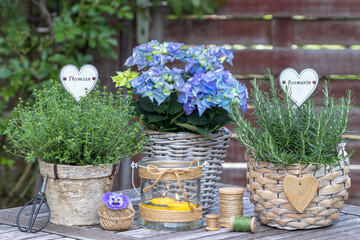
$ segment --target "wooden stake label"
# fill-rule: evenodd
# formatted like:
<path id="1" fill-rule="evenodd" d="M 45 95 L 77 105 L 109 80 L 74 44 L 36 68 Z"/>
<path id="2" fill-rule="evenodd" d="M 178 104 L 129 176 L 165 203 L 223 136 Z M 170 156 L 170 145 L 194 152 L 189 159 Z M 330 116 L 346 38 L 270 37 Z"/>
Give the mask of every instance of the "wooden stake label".
<path id="1" fill-rule="evenodd" d="M 60 80 L 65 89 L 74 97 L 76 101 L 80 101 L 80 97 L 84 97 L 91 92 L 97 83 L 98 77 L 98 72 L 95 66 L 88 64 L 82 66 L 79 71 L 75 65 L 68 64 L 63 67 L 60 72 Z"/>
<path id="2" fill-rule="evenodd" d="M 298 75 L 297 71 L 291 68 L 287 68 L 282 71 L 279 77 L 280 85 L 282 89 L 286 92 L 286 88 L 288 88 L 288 92 L 292 101 L 299 107 L 310 97 L 315 90 L 318 84 L 319 79 L 317 74 L 315 70 L 309 68 L 305 69 Z"/>

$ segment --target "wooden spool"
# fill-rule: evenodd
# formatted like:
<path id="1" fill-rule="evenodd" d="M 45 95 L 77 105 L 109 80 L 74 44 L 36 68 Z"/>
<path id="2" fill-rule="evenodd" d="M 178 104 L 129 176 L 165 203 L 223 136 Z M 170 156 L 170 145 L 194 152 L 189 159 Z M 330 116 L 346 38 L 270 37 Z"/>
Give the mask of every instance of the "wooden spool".
<path id="1" fill-rule="evenodd" d="M 243 197 L 244 189 L 240 188 L 220 188 L 219 191 L 219 199 L 220 197 L 219 205 L 220 213 L 219 224 L 220 226 L 229 228 L 230 226 L 230 220 L 232 216 L 238 217 L 243 216 Z"/>
<path id="2" fill-rule="evenodd" d="M 207 225 L 206 230 L 209 231 L 215 231 L 219 230 L 218 223 L 219 216 L 214 214 L 210 214 L 205 216 L 206 217 Z"/>
<path id="3" fill-rule="evenodd" d="M 252 217 L 250 224 L 250 231 L 253 233 L 257 232 L 256 231 L 257 222 L 255 217 Z M 234 225 L 234 221 L 236 217 L 234 216 L 232 216 L 230 220 L 230 231 L 234 231 L 233 227 Z"/>

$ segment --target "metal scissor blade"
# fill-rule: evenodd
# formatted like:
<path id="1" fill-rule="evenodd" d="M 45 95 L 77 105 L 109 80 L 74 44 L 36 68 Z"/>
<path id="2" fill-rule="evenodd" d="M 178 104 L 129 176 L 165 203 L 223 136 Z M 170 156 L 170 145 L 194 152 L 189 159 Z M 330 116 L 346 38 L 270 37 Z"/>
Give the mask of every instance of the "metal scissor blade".
<path id="1" fill-rule="evenodd" d="M 38 196 L 32 199 L 27 203 L 20 209 L 16 219 L 17 227 L 18 227 L 20 231 L 25 232 L 30 231 L 31 233 L 35 233 L 42 230 L 48 223 L 50 219 L 51 213 L 50 214 L 50 209 L 45 199 L 44 200 L 44 195 L 46 187 L 47 180 L 47 176 L 46 176 L 38 193 Z M 48 212 L 48 216 L 45 222 L 41 227 L 37 229 L 33 229 L 35 223 L 41 208 L 44 204 L 46 208 L 46 212 Z M 31 213 L 30 214 L 27 228 L 25 227 L 21 227 L 20 224 L 20 218 L 21 214 L 25 208 L 31 204 L 32 203 Z"/>

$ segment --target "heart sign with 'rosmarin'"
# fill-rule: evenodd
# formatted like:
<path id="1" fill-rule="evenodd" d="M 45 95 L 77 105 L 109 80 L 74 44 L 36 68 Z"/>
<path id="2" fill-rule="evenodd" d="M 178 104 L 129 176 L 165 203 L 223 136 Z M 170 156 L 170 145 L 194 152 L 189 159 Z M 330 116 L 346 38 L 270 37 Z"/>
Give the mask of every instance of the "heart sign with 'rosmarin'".
<path id="1" fill-rule="evenodd" d="M 314 70 L 309 68 L 305 69 L 298 75 L 297 71 L 291 68 L 285 68 L 280 74 L 279 79 L 281 88 L 290 95 L 291 100 L 299 107 L 310 97 L 315 90 L 318 84 L 319 78 L 317 74 Z"/>
<path id="2" fill-rule="evenodd" d="M 96 85 L 98 78 L 98 72 L 95 66 L 88 64 L 82 66 L 79 71 L 75 65 L 68 64 L 63 67 L 60 72 L 60 80 L 65 89 L 74 97 L 76 101 L 79 101 L 81 97 L 85 97 L 89 93 L 91 92 Z"/>

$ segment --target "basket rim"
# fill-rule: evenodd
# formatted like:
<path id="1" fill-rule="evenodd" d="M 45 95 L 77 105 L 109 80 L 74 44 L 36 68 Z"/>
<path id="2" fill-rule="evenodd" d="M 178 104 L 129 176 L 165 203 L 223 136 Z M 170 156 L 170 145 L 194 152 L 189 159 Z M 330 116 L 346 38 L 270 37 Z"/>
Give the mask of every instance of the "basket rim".
<path id="1" fill-rule="evenodd" d="M 231 136 L 232 134 L 232 132 L 228 129 L 225 127 L 221 127 L 215 132 L 210 134 L 206 137 L 200 134 L 191 132 L 175 132 L 163 131 L 159 131 L 153 130 L 146 128 L 143 131 L 143 133 L 147 135 L 155 134 L 162 135 L 170 135 L 179 136 L 179 135 L 196 137 L 208 138 L 212 138 L 219 135 L 219 134 L 223 132 L 226 134 L 220 134 L 227 136 L 227 135 Z"/>
<path id="2" fill-rule="evenodd" d="M 102 203 L 102 204 L 99 208 L 98 213 L 100 217 L 101 218 L 106 220 L 115 221 L 125 221 L 130 220 L 134 217 L 135 213 L 135 211 L 131 202 L 129 202 L 129 206 L 125 209 L 127 209 L 131 211 L 131 214 L 129 216 L 123 217 L 119 218 L 121 217 L 112 218 L 104 216 L 103 213 L 104 212 L 108 210 L 113 210 L 108 208 L 107 209 L 106 205 Z M 119 210 L 121 210 L 120 208 Z"/>

